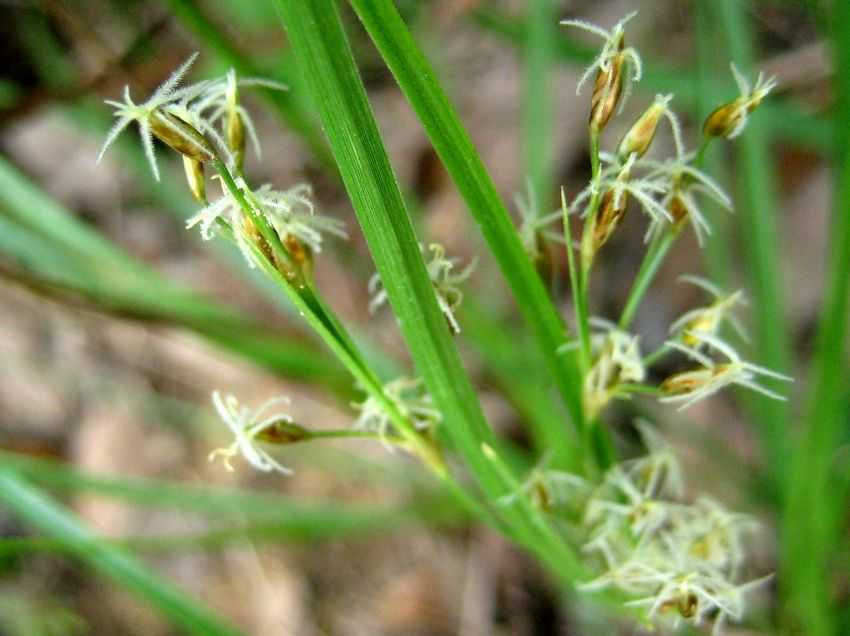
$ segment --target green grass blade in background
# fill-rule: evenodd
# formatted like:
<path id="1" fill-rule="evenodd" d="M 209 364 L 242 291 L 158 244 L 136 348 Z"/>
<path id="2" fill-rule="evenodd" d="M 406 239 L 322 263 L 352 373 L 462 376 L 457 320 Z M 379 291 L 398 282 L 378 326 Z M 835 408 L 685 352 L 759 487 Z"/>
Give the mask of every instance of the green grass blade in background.
<path id="1" fill-rule="evenodd" d="M 557 21 L 552 0 L 530 0 L 524 52 L 522 111 L 522 129 L 523 133 L 522 154 L 522 164 L 536 200 L 533 206 L 540 214 L 548 213 L 552 204 L 553 151 L 552 144 L 553 112 L 551 85 L 551 72 L 557 25 Z"/>
<path id="2" fill-rule="evenodd" d="M 0 502 L 13 511 L 16 516 L 43 533 L 61 542 L 83 562 L 107 575 L 152 605 L 188 633 L 208 635 L 235 635 L 240 633 L 168 582 L 159 577 L 124 551 L 105 545 L 69 512 L 31 485 L 10 468 L 3 466 L 0 470 Z"/>
<path id="3" fill-rule="evenodd" d="M 231 309 L 205 299 L 170 282 L 83 223 L 40 190 L 10 164 L 0 158 L 0 228 L 4 229 L 0 238 L 0 251 L 17 264 L 20 271 L 5 274 L 43 294 L 79 304 L 81 297 L 88 308 L 109 311 L 138 320 L 188 327 L 216 343 L 273 370 L 299 379 L 320 382 L 345 394 L 350 384 L 340 366 L 308 345 L 281 332 L 262 327 Z"/>
<path id="4" fill-rule="evenodd" d="M 132 505 L 152 508 L 177 510 L 183 513 L 201 515 L 215 521 L 242 519 L 256 523 L 275 524 L 281 539 L 306 538 L 324 539 L 352 534 L 360 534 L 395 529 L 408 522 L 431 523 L 455 522 L 464 518 L 454 500 L 444 493 L 425 491 L 415 495 L 408 502 L 392 505 L 355 505 L 329 501 L 299 500 L 282 495 L 245 490 L 172 482 L 155 479 L 97 475 L 83 471 L 59 461 L 38 458 L 0 450 L 0 464 L 14 470 L 23 477 L 41 486 L 62 492 L 82 492 L 118 500 Z"/>
<path id="5" fill-rule="evenodd" d="M 443 424 L 438 428 L 460 454 L 484 491 L 492 500 L 506 493 L 504 481 L 492 461 L 482 450 L 482 443 L 493 441 L 493 435 L 467 377 L 443 316 L 438 307 L 413 228 L 382 142 L 335 5 L 334 0 L 318 0 L 306 3 L 299 0 L 277 0 L 295 57 L 313 98 L 354 208 L 416 367 L 443 416 Z M 576 575 L 579 567 L 575 556 L 548 526 L 538 526 L 539 514 L 518 514 L 515 506 L 505 506 L 502 515 L 510 524 L 516 539 L 538 554 L 565 582 Z"/>
<path id="6" fill-rule="evenodd" d="M 696 61 L 697 97 L 695 106 L 696 122 L 704 122 L 706 118 L 717 105 L 717 97 L 712 90 L 712 77 L 720 66 L 724 74 L 728 72 L 728 60 L 725 56 L 725 50 L 718 51 L 714 41 L 717 18 L 708 3 L 696 3 L 694 33 L 696 49 Z M 711 233 L 703 247 L 703 261 L 710 278 L 722 289 L 730 289 L 735 284 L 730 275 L 734 262 L 730 254 L 734 243 L 733 225 L 737 219 L 714 202 L 706 201 L 704 210 L 708 211 Z M 729 183 L 728 171 L 721 152 L 726 149 L 716 143 L 709 146 L 705 154 L 704 167 L 707 173 L 711 175 L 720 183 Z"/>
<path id="7" fill-rule="evenodd" d="M 425 130 L 477 222 L 515 297 L 521 311 L 534 334 L 555 383 L 563 397 L 578 430 L 584 427 L 581 403 L 581 382 L 572 356 L 559 355 L 556 349 L 566 341 L 565 327 L 541 280 L 521 244 L 518 233 L 486 169 L 451 104 L 439 84 L 432 69 L 422 54 L 390 0 L 352 0 L 352 5 L 396 78 L 402 90 L 415 110 Z M 560 446 L 552 451 L 564 457 L 560 448 L 572 443 L 563 429 Z"/>
<path id="8" fill-rule="evenodd" d="M 779 250 L 780 241 L 778 227 L 782 212 L 774 179 L 774 165 L 764 124 L 755 111 L 741 137 L 733 141 L 739 163 L 739 194 L 736 217 L 741 224 L 741 234 L 746 245 L 745 254 L 749 280 L 748 290 L 751 301 L 753 321 L 754 362 L 783 373 L 791 372 L 790 342 L 786 321 L 782 267 Z M 781 482 L 787 475 L 785 470 L 789 449 L 789 403 L 762 397 L 754 399 L 755 425 L 760 433 L 766 465 L 781 493 Z M 744 75 L 751 78 L 756 76 L 755 55 L 745 7 L 736 0 L 718 0 L 715 6 L 720 12 L 719 29 L 714 32 L 724 34 L 723 45 Z M 777 384 L 777 388 L 785 393 L 794 389 Z"/>
<path id="9" fill-rule="evenodd" d="M 841 487 L 838 474 L 841 470 L 839 448 L 842 437 L 846 438 L 850 418 L 846 398 L 848 390 L 848 362 L 847 355 L 850 307 L 850 135 L 845 124 L 835 132 L 843 152 L 839 165 L 829 232 L 825 287 L 809 380 L 811 388 L 806 416 L 795 450 L 782 533 L 782 566 L 780 584 L 787 607 L 788 616 L 802 633 L 813 636 L 826 636 L 838 633 L 836 623 L 838 609 L 834 598 L 842 538 L 841 526 L 847 524 L 846 487 Z M 850 122 L 850 3 L 837 2 L 832 4 L 831 29 L 837 100 L 838 121 Z"/>

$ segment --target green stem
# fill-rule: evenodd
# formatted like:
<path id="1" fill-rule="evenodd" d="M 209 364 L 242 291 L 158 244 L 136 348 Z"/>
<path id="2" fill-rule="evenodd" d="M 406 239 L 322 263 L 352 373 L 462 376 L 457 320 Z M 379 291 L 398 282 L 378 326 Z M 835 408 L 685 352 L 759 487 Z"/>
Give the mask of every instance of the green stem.
<path id="1" fill-rule="evenodd" d="M 577 330 L 579 338 L 579 352 L 582 375 L 586 375 L 590 367 L 591 359 L 591 349 L 589 329 L 589 318 L 587 314 L 587 307 L 583 297 L 580 279 L 581 275 L 575 262 L 574 249 L 568 207 L 566 201 L 564 189 L 562 187 L 561 194 L 564 232 L 572 296 Z"/>
<path id="2" fill-rule="evenodd" d="M 842 458 L 841 445 L 847 438 L 848 341 L 850 308 L 850 143 L 847 127 L 843 125 L 835 130 L 836 146 L 845 150 L 837 171 L 830 225 L 824 290 L 809 378 L 811 392 L 807 400 L 806 418 L 793 445 L 791 475 L 786 482 L 788 491 L 782 530 L 782 575 L 780 579 L 784 608 L 799 633 L 824 636 L 847 631 L 840 628 L 841 604 L 840 580 L 847 570 L 842 568 L 839 559 L 847 538 L 847 514 L 846 487 L 842 487 L 840 471 L 847 468 L 846 452 Z M 832 5 L 831 25 L 838 121 L 847 122 L 850 115 L 850 3 L 837 2 Z"/>
<path id="3" fill-rule="evenodd" d="M 643 359 L 643 363 L 646 368 L 650 367 L 658 361 L 674 350 L 674 349 L 666 344 L 663 344 L 650 354 Z"/>
<path id="4" fill-rule="evenodd" d="M 589 309 L 589 281 L 593 258 L 593 236 L 597 214 L 601 199 L 600 185 L 601 177 L 601 163 L 599 155 L 599 133 L 595 128 L 591 128 L 589 137 L 590 141 L 591 183 L 593 190 L 590 201 L 586 210 L 581 242 L 581 262 L 577 310 L 580 322 L 579 332 L 585 334 L 582 343 L 582 357 L 589 362 L 584 372 L 589 368 L 592 355 L 590 342 Z"/>
<path id="5" fill-rule="evenodd" d="M 632 286 L 619 322 L 620 329 L 628 330 L 634 318 L 642 300 L 678 235 L 678 230 L 673 226 L 668 226 L 657 241 L 653 241 L 645 255 Z"/>

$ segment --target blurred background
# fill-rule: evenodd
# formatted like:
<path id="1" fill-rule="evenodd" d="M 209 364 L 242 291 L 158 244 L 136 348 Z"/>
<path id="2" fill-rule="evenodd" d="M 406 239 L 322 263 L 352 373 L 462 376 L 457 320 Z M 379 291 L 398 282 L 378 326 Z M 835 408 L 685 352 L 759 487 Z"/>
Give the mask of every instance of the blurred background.
<path id="1" fill-rule="evenodd" d="M 182 226 L 194 209 L 177 156 L 158 146 L 162 182 L 154 182 L 133 129 L 94 164 L 112 117 L 102 99 L 119 99 L 126 83 L 140 101 L 193 52 L 201 52 L 190 78 L 211 77 L 230 69 L 287 82 L 288 93 L 243 93 L 261 134 L 262 159 L 249 152 L 246 169 L 256 182 L 283 188 L 309 181 L 321 212 L 347 222 L 350 240 L 330 240 L 316 260 L 317 283 L 386 378 L 412 371 L 390 311 L 369 315 L 367 284 L 374 268 L 287 45 L 273 2 L 9 0 L 0 6 L 0 464 L 12 469 L 37 493 L 112 544 L 127 547 L 163 576 L 249 634 L 609 634 L 580 602 L 567 601 L 532 559 L 487 528 L 470 522 L 413 461 L 378 444 L 346 441 L 294 446 L 276 453 L 295 476 L 261 475 L 237 458 L 232 474 L 206 456 L 231 440 L 208 400 L 214 388 L 233 393 L 250 406 L 279 394 L 291 396 L 295 421 L 329 429 L 349 426 L 357 394 L 344 372 L 283 299 L 224 242 L 205 242 Z M 610 149 L 657 93 L 673 93 L 689 147 L 697 147 L 702 117 L 737 94 L 728 64 L 778 77 L 779 88 L 756 113 L 742 140 L 712 147 L 707 166 L 736 200 L 736 214 L 707 208 L 714 233 L 704 251 L 688 233 L 676 246 L 634 323 L 647 351 L 655 350 L 673 319 L 705 299 L 695 288 L 675 282 L 682 273 L 703 273 L 727 288 L 745 288 L 752 302 L 745 312 L 753 361 L 797 376 L 788 405 L 767 405 L 730 392 L 680 413 L 638 400 L 616 407 L 610 418 L 625 444 L 636 439 L 630 423 L 637 414 L 656 420 L 684 458 L 689 484 L 762 521 L 747 571 L 753 578 L 778 569 L 783 514 L 775 478 L 789 427 L 799 426 L 823 287 L 836 144 L 832 61 L 825 4 L 815 0 L 643 1 L 400 0 L 397 5 L 448 91 L 505 201 L 532 190 L 540 208 L 555 209 L 560 184 L 572 198 L 589 180 L 586 122 L 590 93 L 575 96 L 576 82 L 600 41 L 556 23 L 574 16 L 608 27 L 637 8 L 627 36 L 645 57 L 645 76 L 625 110 L 606 130 L 603 146 Z M 466 287 L 458 341 L 492 424 L 520 448 L 529 447 L 528 418 L 548 400 L 543 368 L 522 338 L 514 304 L 474 224 L 412 111 L 354 15 L 343 13 L 373 108 L 423 242 L 439 241 L 464 262 L 479 255 L 479 267 Z M 175 630 L 162 614 L 71 555 L 60 531 L 44 534 L 11 508 L 0 507 L 0 634 L 172 634 Z M 633 211 L 601 254 L 592 292 L 594 315 L 617 317 L 643 253 L 644 218 Z M 847 634 L 850 553 L 845 535 L 831 551 L 828 590 Z M 730 627 L 728 633 L 774 633 L 784 614 L 774 582 L 763 591 L 745 628 Z M 567 317 L 571 314 L 563 247 L 544 245 L 538 266 Z M 653 151 L 659 158 L 673 153 L 669 133 L 660 132 Z M 765 251 L 774 260 L 774 289 L 761 278 Z M 838 511 L 846 520 L 846 476 L 836 487 Z M 847 446 L 847 385 L 843 383 L 842 443 Z"/>

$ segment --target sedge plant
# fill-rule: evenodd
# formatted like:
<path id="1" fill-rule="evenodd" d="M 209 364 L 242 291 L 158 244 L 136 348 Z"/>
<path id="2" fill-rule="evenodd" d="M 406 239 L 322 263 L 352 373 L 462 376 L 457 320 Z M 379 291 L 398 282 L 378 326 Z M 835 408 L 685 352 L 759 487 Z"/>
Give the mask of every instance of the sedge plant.
<path id="1" fill-rule="evenodd" d="M 654 351 L 646 351 L 632 325 L 659 270 L 685 231 L 693 231 L 700 246 L 712 240 L 707 203 L 731 211 L 733 200 L 703 166 L 707 148 L 746 134 L 747 123 L 776 84 L 761 73 L 752 81 L 731 65 L 739 96 L 715 107 L 691 142 L 673 109 L 675 94 L 657 94 L 617 143 L 608 146 L 602 132 L 619 115 L 644 70 L 640 54 L 627 40 L 630 14 L 609 29 L 574 19 L 560 24 L 596 36 L 602 43 L 577 85 L 577 103 L 588 109 L 589 183 L 571 199 L 562 188 L 560 211 L 543 211 L 539 174 L 531 183 L 522 228 L 512 223 L 460 122 L 389 0 L 351 3 L 412 103 L 478 223 L 531 327 L 567 416 L 550 438 L 558 446 L 526 462 L 531 468 L 521 473 L 487 420 L 454 342 L 464 327 L 463 291 L 474 288 L 474 265 L 450 257 L 429 237 L 415 235 L 333 1 L 280 0 L 279 9 L 297 62 L 378 270 L 363 286 L 372 293 L 370 310 L 386 305 L 395 313 L 415 367 L 399 378 L 384 378 L 371 366 L 313 278 L 313 264 L 329 240 L 344 240 L 353 230 L 318 211 L 310 185 L 257 184 L 244 167 L 249 144 L 259 156 L 261 143 L 240 96 L 245 89 L 288 90 L 276 82 L 229 73 L 219 78 L 185 83 L 194 55 L 145 101 L 136 104 L 128 89 L 122 101 L 110 101 L 118 121 L 104 143 L 104 151 L 127 126 L 136 125 L 153 175 L 159 177 L 154 138 L 181 154 L 188 186 L 200 209 L 185 224 L 206 239 L 228 241 L 284 294 L 347 370 L 361 397 L 352 407 L 350 427 L 330 430 L 295 421 L 287 414 L 288 397 L 273 397 L 256 408 L 239 403 L 238 396 L 213 392 L 213 404 L 235 441 L 209 454 L 233 471 L 239 456 L 254 469 L 287 475 L 286 446 L 332 438 L 370 439 L 419 460 L 467 510 L 534 554 L 565 587 L 619 608 L 619 612 L 649 625 L 691 623 L 720 632 L 726 623 L 742 621 L 756 591 L 772 574 L 746 578 L 747 538 L 758 524 L 705 495 L 687 497 L 680 461 L 657 427 L 644 419 L 634 422 L 645 452 L 636 456 L 619 456 L 617 435 L 608 417 L 616 400 L 649 400 L 682 411 L 732 385 L 780 401 L 789 376 L 751 361 L 734 346 L 747 335 L 737 313 L 746 302 L 744 290 L 725 290 L 698 275 L 680 277 L 703 294 L 704 302 L 663 327 L 669 338 Z M 594 315 L 594 275 L 625 215 L 644 215 L 645 232 L 631 239 L 644 246 L 644 257 L 619 316 Z M 539 246 L 555 238 L 569 268 L 571 315 L 563 317 L 534 270 Z M 660 161 L 648 153 L 659 136 L 667 136 L 673 155 Z M 656 382 L 654 369 L 673 360 L 679 369 Z"/>

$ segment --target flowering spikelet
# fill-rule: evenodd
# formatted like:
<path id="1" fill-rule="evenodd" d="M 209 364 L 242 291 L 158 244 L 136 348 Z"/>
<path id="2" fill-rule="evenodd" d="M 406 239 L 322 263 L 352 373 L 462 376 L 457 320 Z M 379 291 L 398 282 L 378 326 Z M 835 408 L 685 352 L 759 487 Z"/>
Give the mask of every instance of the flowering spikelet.
<path id="1" fill-rule="evenodd" d="M 590 491 L 591 486 L 587 480 L 572 473 L 549 468 L 548 464 L 552 455 L 544 457 L 529 473 L 526 478 L 515 491 L 501 497 L 496 501 L 500 506 L 508 506 L 514 504 L 519 497 L 529 497 L 538 508 L 546 512 L 551 512 L 555 509 L 568 505 L 576 506 L 582 503 Z"/>
<path id="2" fill-rule="evenodd" d="M 197 56 L 196 52 L 185 62 L 142 104 L 136 104 L 130 96 L 129 86 L 125 87 L 123 103 L 106 99 L 107 104 L 114 107 L 118 120 L 110 131 L 98 156 L 98 163 L 106 150 L 123 130 L 133 122 L 137 123 L 145 154 L 155 178 L 159 181 L 159 171 L 154 152 L 153 137 L 156 137 L 180 153 L 197 161 L 208 161 L 222 155 L 232 167 L 238 167 L 235 157 L 244 154 L 244 138 L 239 142 L 239 127 L 246 128 L 259 155 L 259 142 L 252 122 L 246 110 L 238 104 L 237 86 L 260 86 L 276 90 L 285 90 L 285 86 L 276 82 L 259 78 L 238 79 L 232 70 L 223 78 L 202 81 L 182 88 L 177 88 Z"/>
<path id="3" fill-rule="evenodd" d="M 410 421 L 417 430 L 423 431 L 431 429 L 441 421 L 442 417 L 434 405 L 431 397 L 424 389 L 421 379 L 415 379 L 400 377 L 386 384 L 383 389 L 384 395 L 401 415 Z M 368 396 L 363 402 L 353 405 L 360 413 L 352 426 L 354 430 L 372 431 L 378 434 L 388 449 L 393 449 L 386 441 L 386 437 L 393 427 L 392 419 L 381 401 L 373 396 Z"/>
<path id="4" fill-rule="evenodd" d="M 743 291 L 739 290 L 729 294 L 725 294 L 718 288 L 707 280 L 696 276 L 684 275 L 678 280 L 696 285 L 714 297 L 714 302 L 707 306 L 698 308 L 687 312 L 674 321 L 670 327 L 670 333 L 679 337 L 683 344 L 699 350 L 703 343 L 702 335 L 716 336 L 723 321 L 728 321 L 742 339 L 746 340 L 746 333 L 732 311 L 738 306 L 746 304 Z"/>
<path id="5" fill-rule="evenodd" d="M 593 130 L 602 130 L 619 106 L 620 110 L 630 93 L 632 83 L 640 80 L 642 69 L 641 59 L 633 47 L 625 47 L 624 25 L 635 16 L 635 11 L 621 20 L 609 31 L 590 23 L 579 20 L 562 20 L 561 25 L 576 27 L 597 35 L 605 40 L 601 51 L 581 77 L 578 83 L 576 92 L 580 95 L 583 84 L 596 72 L 589 123 Z"/>
<path id="6" fill-rule="evenodd" d="M 767 79 L 760 71 L 754 86 L 750 86 L 749 82 L 732 62 L 731 69 L 740 93 L 736 99 L 717 108 L 707 117 L 703 126 L 704 134 L 709 137 L 724 137 L 728 139 L 733 139 L 742 133 L 745 127 L 749 116 L 777 84 L 775 77 Z"/>
<path id="7" fill-rule="evenodd" d="M 461 330 L 454 313 L 462 301 L 463 295 L 458 285 L 466 281 L 477 265 L 477 259 L 473 259 L 461 272 L 453 273 L 454 268 L 459 264 L 459 258 L 445 258 L 445 248 L 441 245 L 435 243 L 428 245 L 433 257 L 426 264 L 427 273 L 432 283 L 436 296 L 438 304 L 452 332 L 457 335 Z M 387 301 L 387 295 L 377 272 L 370 279 L 368 287 L 371 297 L 368 310 L 373 313 Z"/>
<path id="8" fill-rule="evenodd" d="M 622 162 L 626 161 L 633 152 L 640 159 L 647 151 L 654 138 L 660 121 L 663 116 L 669 122 L 673 135 L 675 145 L 677 149 L 682 147 L 681 128 L 678 119 L 669 107 L 669 102 L 673 99 L 673 94 L 663 95 L 658 94 L 653 103 L 636 121 L 622 139 L 617 149 L 617 157 Z"/>
<path id="9" fill-rule="evenodd" d="M 130 96 L 129 86 L 125 87 L 123 103 L 106 99 L 105 103 L 116 108 L 114 115 L 119 119 L 109 132 L 97 158 L 98 163 L 107 149 L 124 129 L 133 122 L 137 123 L 142 144 L 147 159 L 155 178 L 159 181 L 159 172 L 154 152 L 153 139 L 154 134 L 167 143 L 180 143 L 186 152 L 192 152 L 203 160 L 212 158 L 212 150 L 207 142 L 187 128 L 192 126 L 194 122 L 185 120 L 169 112 L 170 107 L 182 100 L 197 95 L 199 88 L 197 84 L 178 90 L 181 80 L 197 57 L 197 52 L 185 62 L 164 82 L 158 87 L 147 101 L 137 105 Z"/>
<path id="10" fill-rule="evenodd" d="M 680 351 L 700 364 L 701 368 L 677 373 L 667 378 L 659 387 L 666 395 L 658 400 L 667 403 L 683 403 L 679 410 L 685 409 L 700 400 L 710 396 L 728 386 L 737 385 L 749 388 L 776 400 L 785 400 L 786 398 L 758 384 L 755 380 L 760 376 L 791 382 L 793 378 L 742 360 L 738 354 L 732 347 L 715 336 L 704 333 L 697 335 L 685 331 L 685 336 L 690 335 L 698 339 L 702 343 L 722 354 L 728 360 L 719 364 L 693 347 L 686 346 L 678 342 L 668 341 L 667 345 Z"/>
<path id="11" fill-rule="evenodd" d="M 694 166 L 695 153 L 687 153 L 679 147 L 675 158 L 661 162 L 645 160 L 641 164 L 651 169 L 645 178 L 660 184 L 664 193 L 659 203 L 667 210 L 677 232 L 685 223 L 690 222 L 700 246 L 704 244 L 706 236 L 711 234 L 711 229 L 699 205 L 696 195 L 701 195 L 709 198 L 726 210 L 732 211 L 732 204 L 730 198 L 714 180 L 705 173 Z M 647 240 L 661 230 L 666 225 L 664 220 L 654 218 L 646 235 Z"/>
<path id="12" fill-rule="evenodd" d="M 629 394 L 622 389 L 624 384 L 643 382 L 646 375 L 639 348 L 639 337 L 623 331 L 608 321 L 595 318 L 590 323 L 599 331 L 591 336 L 591 346 L 595 356 L 591 368 L 585 378 L 583 390 L 584 407 L 590 418 L 595 417 L 613 398 L 628 398 Z M 574 347 L 576 343 L 569 343 L 558 350 L 564 351 Z"/>
<path id="13" fill-rule="evenodd" d="M 279 422 L 292 423 L 292 418 L 286 413 L 275 413 L 268 415 L 274 407 L 291 403 L 287 397 L 279 397 L 268 400 L 255 410 L 240 406 L 236 397 L 232 395 L 223 396 L 216 390 L 212 395 L 213 403 L 219 415 L 234 435 L 236 440 L 229 447 L 216 449 L 210 453 L 208 460 L 212 461 L 219 457 L 223 457 L 225 466 L 229 472 L 233 470 L 230 459 L 240 453 L 247 462 L 257 469 L 264 472 L 278 471 L 284 474 L 292 474 L 291 470 L 275 461 L 267 452 L 257 445 L 257 440 L 265 431 Z"/>
<path id="14" fill-rule="evenodd" d="M 254 77 L 238 78 L 235 70 L 231 69 L 225 76 L 205 82 L 200 93 L 190 107 L 205 119 L 213 127 L 217 126 L 221 129 L 225 144 L 232 154 L 234 166 L 240 170 L 244 159 L 246 132 L 257 157 L 261 158 L 261 146 L 251 114 L 240 104 L 239 87 L 257 87 L 279 91 L 289 90 L 286 85 L 269 79 Z"/>

